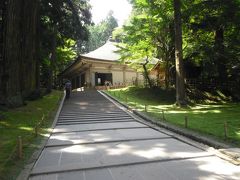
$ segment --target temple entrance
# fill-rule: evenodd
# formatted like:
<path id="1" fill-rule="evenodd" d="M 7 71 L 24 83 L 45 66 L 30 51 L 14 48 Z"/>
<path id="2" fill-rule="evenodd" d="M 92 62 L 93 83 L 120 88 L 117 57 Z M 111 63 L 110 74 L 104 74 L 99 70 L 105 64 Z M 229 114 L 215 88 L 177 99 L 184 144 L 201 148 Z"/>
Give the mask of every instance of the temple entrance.
<path id="1" fill-rule="evenodd" d="M 95 85 L 98 86 L 111 85 L 112 83 L 112 73 L 97 73 L 96 71 L 95 76 Z"/>
<path id="2" fill-rule="evenodd" d="M 85 85 L 85 73 L 83 74 L 81 74 L 80 79 L 80 83 L 81 87 L 84 87 Z"/>

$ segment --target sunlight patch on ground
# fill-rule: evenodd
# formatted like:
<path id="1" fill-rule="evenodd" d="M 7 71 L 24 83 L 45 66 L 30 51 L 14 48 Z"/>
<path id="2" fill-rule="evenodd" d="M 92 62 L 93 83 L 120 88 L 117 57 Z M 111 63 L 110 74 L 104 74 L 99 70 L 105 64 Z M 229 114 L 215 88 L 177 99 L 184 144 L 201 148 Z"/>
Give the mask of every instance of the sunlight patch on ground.
<path id="1" fill-rule="evenodd" d="M 110 155 L 120 155 L 128 153 L 132 151 L 132 147 L 128 145 L 122 144 L 121 144 L 116 147 L 118 148 L 114 148 L 108 149 L 106 150 L 109 156 Z"/>
<path id="2" fill-rule="evenodd" d="M 166 111 L 167 114 L 186 114 L 188 112 L 186 111 L 180 111 L 174 110 L 176 111 L 173 110 L 171 111 Z"/>
<path id="3" fill-rule="evenodd" d="M 41 133 L 40 135 L 44 137 L 47 137 L 48 139 L 49 135 L 50 134 L 43 133 L 45 134 Z M 49 129 L 47 129 L 47 133 L 48 133 L 52 130 Z"/>
<path id="4" fill-rule="evenodd" d="M 81 92 L 85 91 L 84 90 L 84 87 L 79 87 L 81 88 L 77 88 L 76 91 Z"/>
<path id="5" fill-rule="evenodd" d="M 1 121 L 0 124 L 1 125 L 5 127 L 9 127 L 10 125 L 10 124 L 4 121 Z"/>
<path id="6" fill-rule="evenodd" d="M 237 134 L 236 135 L 240 138 L 240 131 L 239 131 L 235 133 Z"/>
<path id="7" fill-rule="evenodd" d="M 213 108 L 221 108 L 226 107 L 228 106 L 220 105 L 206 105 L 198 104 L 195 106 L 191 107 L 191 109 L 196 110 L 208 109 Z"/>
<path id="8" fill-rule="evenodd" d="M 232 164 L 228 164 L 227 162 L 222 162 L 222 160 L 218 158 L 211 158 L 211 160 L 208 160 L 206 159 L 203 164 L 199 164 L 198 167 L 200 170 L 212 172 L 218 174 L 229 175 L 233 175 L 237 172 L 239 172 L 239 167 L 237 166 L 232 166 Z"/>
<path id="9" fill-rule="evenodd" d="M 89 103 L 87 102 L 82 102 L 84 101 L 80 102 L 77 102 L 73 104 L 80 105 L 89 105 Z"/>
<path id="10" fill-rule="evenodd" d="M 83 153 L 87 154 L 91 153 L 96 150 L 96 148 L 84 146 L 85 145 L 74 145 L 76 146 L 72 146 L 61 149 L 60 151 L 71 153 L 79 153 L 77 154 Z"/>
<path id="11" fill-rule="evenodd" d="M 28 131 L 32 131 L 34 129 L 30 127 L 19 127 L 19 129 Z"/>
<path id="12" fill-rule="evenodd" d="M 149 159 L 153 159 L 158 157 L 167 156 L 168 153 L 166 153 L 164 148 L 156 147 L 153 148 L 149 150 L 141 151 L 136 151 L 132 153 L 135 155 Z"/>
<path id="13" fill-rule="evenodd" d="M 173 108 L 173 105 L 159 105 L 155 106 L 150 106 L 148 107 L 155 109 L 153 108 L 158 109 L 162 110 L 160 109 L 165 110 L 166 110 L 170 108 Z"/>
<path id="14" fill-rule="evenodd" d="M 223 111 L 217 110 L 195 110 L 190 112 L 200 114 L 211 113 L 220 113 Z"/>

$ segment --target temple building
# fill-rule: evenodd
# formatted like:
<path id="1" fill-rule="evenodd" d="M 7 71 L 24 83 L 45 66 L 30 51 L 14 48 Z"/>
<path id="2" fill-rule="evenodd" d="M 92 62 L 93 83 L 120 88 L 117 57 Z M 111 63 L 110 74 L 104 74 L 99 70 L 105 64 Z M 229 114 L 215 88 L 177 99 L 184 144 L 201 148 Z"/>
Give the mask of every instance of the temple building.
<path id="1" fill-rule="evenodd" d="M 101 89 L 101 87 L 110 86 L 125 86 L 143 82 L 144 78 L 142 72 L 136 71 L 138 70 L 132 68 L 125 64 L 120 63 L 120 56 L 117 52 L 117 48 L 111 40 L 109 40 L 104 45 L 93 51 L 86 54 L 81 55 L 77 58 L 73 64 L 72 64 L 61 73 L 61 77 L 67 79 L 71 80 L 73 88 L 86 87 L 96 87 L 97 89 Z"/>

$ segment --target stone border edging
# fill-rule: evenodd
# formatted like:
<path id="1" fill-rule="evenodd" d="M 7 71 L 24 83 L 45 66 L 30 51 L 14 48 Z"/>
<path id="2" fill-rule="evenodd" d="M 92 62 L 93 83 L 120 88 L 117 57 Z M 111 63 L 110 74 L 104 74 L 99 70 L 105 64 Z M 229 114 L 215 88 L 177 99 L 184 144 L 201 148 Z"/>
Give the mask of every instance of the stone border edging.
<path id="1" fill-rule="evenodd" d="M 145 114 L 141 112 L 136 110 L 137 109 L 132 109 L 132 112 L 136 115 L 149 122 L 153 124 L 161 127 L 174 132 L 181 135 L 185 136 L 202 143 L 206 144 L 215 148 L 228 148 L 231 146 L 222 143 L 211 140 L 210 140 L 206 137 L 204 137 L 197 133 L 190 130 L 179 127 L 166 122 L 161 122 L 157 120 L 154 118 L 150 117 Z M 121 102 L 115 98 L 108 94 L 103 91 L 100 91 L 103 93 L 126 108 L 129 109 L 131 108 L 127 105 Z"/>
<path id="2" fill-rule="evenodd" d="M 154 118 L 150 117 L 143 113 L 134 109 L 132 109 L 132 113 L 146 121 L 152 124 L 157 126 L 168 130 L 193 140 L 197 142 L 202 143 L 209 146 L 214 148 L 215 149 L 214 153 L 219 157 L 228 161 L 236 165 L 240 165 L 240 160 L 239 155 L 236 155 L 236 152 L 231 152 L 231 151 L 239 148 L 234 148 L 229 144 L 221 142 L 211 137 L 208 137 L 195 132 L 191 130 L 182 128 L 172 124 L 165 122 L 159 121 Z M 102 93 L 114 101 L 115 101 L 126 108 L 127 109 L 131 109 L 129 106 L 121 102 L 117 99 L 103 91 L 99 92 Z"/>
<path id="3" fill-rule="evenodd" d="M 209 146 L 211 146 L 217 149 L 222 148 L 230 148 L 230 146 L 214 140 L 208 137 L 203 136 L 198 133 L 197 133 L 193 131 L 176 126 L 166 122 L 161 122 L 155 119 L 144 114 L 143 113 L 136 110 L 133 110 L 133 113 L 145 120 L 150 122 L 156 125 L 166 129 L 172 131 L 176 133 L 187 137 L 198 142 L 200 142 Z"/>
<path id="4" fill-rule="evenodd" d="M 30 159 L 28 164 L 25 165 L 23 170 L 21 171 L 16 180 L 28 180 L 31 172 L 34 166 L 41 154 L 45 146 L 46 145 L 49 138 L 52 133 L 53 129 L 56 125 L 56 123 L 58 119 L 60 113 L 62 109 L 63 104 L 65 99 L 66 94 L 64 90 L 64 93 L 60 102 L 59 105 L 58 109 L 55 115 L 53 123 L 51 127 L 51 131 L 47 134 L 46 134 L 47 136 L 43 138 L 39 147 L 38 150 L 35 151 Z"/>
<path id="5" fill-rule="evenodd" d="M 63 96 L 59 105 L 59 107 L 56 113 L 53 123 L 51 127 L 53 129 L 56 125 L 58 118 L 62 109 L 63 104 L 66 96 L 66 93 L 65 90 Z"/>

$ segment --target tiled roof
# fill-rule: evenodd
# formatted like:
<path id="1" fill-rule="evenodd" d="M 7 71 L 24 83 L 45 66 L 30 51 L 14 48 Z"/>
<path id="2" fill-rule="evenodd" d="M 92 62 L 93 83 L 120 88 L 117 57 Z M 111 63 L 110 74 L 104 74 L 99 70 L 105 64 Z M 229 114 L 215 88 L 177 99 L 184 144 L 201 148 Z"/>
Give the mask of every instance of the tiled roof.
<path id="1" fill-rule="evenodd" d="M 108 40 L 105 44 L 97 49 L 86 54 L 81 55 L 82 57 L 86 57 L 88 58 L 101 60 L 118 61 L 120 59 L 120 55 L 117 53 L 115 52 L 119 49 L 114 45 L 114 42 L 109 41 Z"/>
<path id="2" fill-rule="evenodd" d="M 115 42 L 113 42 L 110 40 L 108 40 L 105 44 L 97 49 L 86 54 L 81 55 L 81 57 L 85 57 L 87 58 L 99 60 L 114 61 L 119 61 L 121 57 L 116 51 L 119 50 L 115 45 Z M 149 64 L 155 64 L 159 62 L 160 61 L 156 58 L 152 58 L 150 59 L 149 60 Z M 142 60 L 138 60 L 140 64 L 141 63 L 145 63 L 145 59 L 143 58 Z M 130 62 L 132 62 L 132 60 L 127 61 Z"/>

